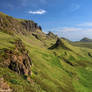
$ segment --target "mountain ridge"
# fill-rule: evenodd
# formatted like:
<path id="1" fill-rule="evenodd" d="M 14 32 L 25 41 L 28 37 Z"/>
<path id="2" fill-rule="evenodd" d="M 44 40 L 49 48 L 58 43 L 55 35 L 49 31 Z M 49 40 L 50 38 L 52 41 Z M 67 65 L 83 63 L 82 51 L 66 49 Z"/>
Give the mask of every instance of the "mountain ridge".
<path id="1" fill-rule="evenodd" d="M 0 30 L 10 31 L 8 32 L 12 33 L 15 32 L 15 33 L 19 33 L 26 34 L 26 31 L 31 32 L 35 32 L 37 29 L 41 31 L 42 30 L 40 26 L 38 26 L 36 22 L 35 24 L 34 22 L 30 20 L 16 19 L 12 17 L 2 13 L 0 13 Z"/>

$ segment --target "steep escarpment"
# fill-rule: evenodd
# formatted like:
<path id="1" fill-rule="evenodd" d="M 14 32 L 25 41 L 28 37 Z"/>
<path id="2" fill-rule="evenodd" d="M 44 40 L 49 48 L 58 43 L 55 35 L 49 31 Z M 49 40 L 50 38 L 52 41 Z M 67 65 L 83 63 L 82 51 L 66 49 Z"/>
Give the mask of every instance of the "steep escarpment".
<path id="1" fill-rule="evenodd" d="M 4 14 L 0 12 L 0 30 L 4 30 L 3 31 L 11 34 L 18 33 L 26 34 L 28 32 L 36 32 L 36 30 L 40 30 L 41 31 L 42 30 L 40 26 L 38 26 L 36 22 L 35 24 L 34 22 L 30 20 L 16 19 L 10 16 Z"/>
<path id="2" fill-rule="evenodd" d="M 56 41 L 57 38 L 58 37 L 51 32 L 50 31 L 47 35 L 43 32 L 42 31 L 41 25 L 40 27 L 38 24 L 31 20 L 17 19 L 12 17 L 0 12 L 0 31 L 2 31 L 9 34 L 16 35 L 23 34 L 21 35 L 30 36 L 28 35 L 35 37 L 36 39 L 42 41 L 45 45 L 46 42 L 44 41 L 50 39 L 51 40 L 55 39 Z"/>

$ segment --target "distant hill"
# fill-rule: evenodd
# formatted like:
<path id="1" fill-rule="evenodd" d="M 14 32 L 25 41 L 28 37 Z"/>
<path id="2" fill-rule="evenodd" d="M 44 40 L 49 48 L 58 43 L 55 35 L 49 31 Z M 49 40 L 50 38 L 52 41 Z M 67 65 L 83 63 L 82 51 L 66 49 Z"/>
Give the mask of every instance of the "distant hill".
<path id="1" fill-rule="evenodd" d="M 79 41 L 82 42 L 92 42 L 92 39 L 90 39 L 86 37 L 84 37 L 84 38 Z"/>
<path id="2" fill-rule="evenodd" d="M 69 43 L 72 44 L 74 46 L 82 47 L 91 48 L 92 50 L 92 39 L 90 39 L 86 37 L 85 37 L 79 41 Z"/>

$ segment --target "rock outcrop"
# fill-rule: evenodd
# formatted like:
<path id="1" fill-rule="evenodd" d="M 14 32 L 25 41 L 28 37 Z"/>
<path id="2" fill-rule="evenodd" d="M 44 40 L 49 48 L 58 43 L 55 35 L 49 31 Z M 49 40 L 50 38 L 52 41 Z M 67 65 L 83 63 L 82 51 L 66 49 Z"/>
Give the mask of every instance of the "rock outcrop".
<path id="1" fill-rule="evenodd" d="M 48 48 L 49 49 L 56 49 L 60 47 L 64 49 L 71 50 L 65 43 L 63 39 L 57 38 L 57 40 L 55 44 Z"/>
<path id="2" fill-rule="evenodd" d="M 10 16 L 4 14 L 0 12 L 0 30 L 2 30 L 8 33 L 12 34 L 17 33 L 21 33 L 25 35 L 27 32 L 35 32 L 38 28 L 41 32 L 42 28 L 41 27 L 36 24 L 38 23 L 34 23 L 34 22 L 30 20 L 16 19 Z"/>
<path id="3" fill-rule="evenodd" d="M 51 39 L 49 38 L 53 39 L 57 39 L 58 37 L 58 36 L 51 32 L 50 31 L 47 35 L 47 38 Z"/>
<path id="4" fill-rule="evenodd" d="M 31 70 L 32 62 L 28 54 L 28 50 L 27 52 L 21 40 L 17 40 L 15 44 L 16 46 L 15 50 L 10 50 L 6 49 L 4 50 L 5 56 L 3 56 L 4 60 L 4 65 L 5 65 L 10 69 L 16 72 L 21 75 L 27 76 L 31 75 Z"/>
<path id="5" fill-rule="evenodd" d="M 61 46 L 62 47 L 64 47 L 64 43 L 61 41 L 62 40 L 58 38 L 55 44 L 50 47 L 49 49 L 53 49 L 57 48 Z"/>

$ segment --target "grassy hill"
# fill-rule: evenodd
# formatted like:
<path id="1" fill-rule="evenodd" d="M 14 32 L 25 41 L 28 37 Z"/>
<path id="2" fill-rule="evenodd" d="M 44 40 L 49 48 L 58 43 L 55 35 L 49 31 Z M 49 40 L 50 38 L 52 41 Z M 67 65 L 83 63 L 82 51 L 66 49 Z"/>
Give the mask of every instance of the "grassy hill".
<path id="1" fill-rule="evenodd" d="M 17 31 L 16 26 L 14 26 L 16 30 L 14 31 L 8 29 L 8 27 L 4 26 L 0 31 L 0 78 L 2 78 L 3 77 L 13 91 L 14 92 L 91 92 L 92 88 L 92 58 L 91 53 L 92 55 L 92 49 L 86 48 L 77 47 L 73 46 L 63 39 L 52 38 L 52 36 L 47 35 L 41 31 L 38 27 L 34 29 L 34 28 L 30 30 L 30 31 L 25 28 L 27 27 L 23 27 L 22 30 L 24 33 L 19 32 L 20 30 Z M 15 49 L 16 47 L 15 42 L 19 39 L 20 39 L 25 47 L 26 51 L 28 51 L 28 54 L 30 58 L 32 61 L 32 66 L 30 67 L 31 73 L 32 74 L 27 77 L 30 78 L 30 82 L 24 75 L 22 75 L 17 72 L 12 70 L 8 67 L 4 65 L 6 58 L 10 58 L 8 57 L 4 57 L 8 55 L 5 53 L 5 49 L 7 49 L 14 52 L 15 53 L 17 52 Z M 8 31 L 12 32 L 14 34 L 9 34 Z M 18 51 L 18 54 L 20 55 L 23 54 Z M 52 49 L 47 49 L 52 47 L 54 46 L 54 48 Z M 22 28 L 22 25 L 22 24 L 18 22 L 21 26 Z M 7 31 L 3 30 L 6 29 L 7 29 Z M 19 46 L 20 50 L 22 49 Z M 23 30 L 25 29 L 25 31 L 24 32 Z M 15 18 L 16 22 L 18 19 L 16 20 Z M 9 19 L 8 22 L 10 22 Z M 2 15 L 5 16 L 7 15 Z"/>
<path id="2" fill-rule="evenodd" d="M 90 39 L 86 37 L 85 37 L 79 41 L 84 42 L 92 42 L 92 39 Z"/>
<path id="3" fill-rule="evenodd" d="M 70 42 L 71 44 L 75 46 L 82 47 L 91 48 L 92 50 L 92 39 L 90 39 L 86 37 L 85 37 L 79 41 L 74 42 Z"/>

